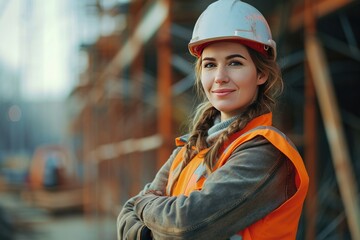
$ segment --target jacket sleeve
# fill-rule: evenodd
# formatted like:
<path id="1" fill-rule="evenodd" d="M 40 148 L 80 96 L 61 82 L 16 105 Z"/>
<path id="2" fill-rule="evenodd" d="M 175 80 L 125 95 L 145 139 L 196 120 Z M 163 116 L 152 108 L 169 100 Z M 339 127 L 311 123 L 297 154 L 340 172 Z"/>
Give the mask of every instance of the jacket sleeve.
<path id="1" fill-rule="evenodd" d="M 141 239 L 137 236 L 140 236 L 141 234 L 142 229 L 146 227 L 143 223 L 137 216 L 133 210 L 134 210 L 134 204 L 137 199 L 142 195 L 144 191 L 149 188 L 149 184 L 148 184 L 141 193 L 140 192 L 137 196 L 133 197 L 126 202 L 123 207 L 117 219 L 117 238 L 120 240 L 130 240 Z"/>
<path id="2" fill-rule="evenodd" d="M 283 203 L 288 197 L 286 187 L 289 174 L 287 158 L 264 138 L 259 136 L 239 147 L 231 156 L 226 164 L 211 174 L 204 183 L 202 190 L 193 192 L 187 197 L 183 195 L 175 197 L 158 196 L 147 194 L 140 197 L 135 204 L 135 209 L 138 216 L 152 232 L 154 239 L 210 239 L 225 239 L 230 237 L 265 216 Z"/>
<path id="3" fill-rule="evenodd" d="M 129 199 L 124 205 L 120 213 L 117 218 L 117 238 L 120 240 L 132 240 L 139 239 L 144 240 L 149 239 L 150 231 L 138 217 L 134 210 L 134 203 L 149 190 L 158 190 L 164 193 L 166 186 L 170 168 L 173 160 L 179 150 L 180 149 L 175 149 L 169 159 L 162 167 L 157 174 L 152 182 L 146 185 L 142 191 L 137 195 Z"/>

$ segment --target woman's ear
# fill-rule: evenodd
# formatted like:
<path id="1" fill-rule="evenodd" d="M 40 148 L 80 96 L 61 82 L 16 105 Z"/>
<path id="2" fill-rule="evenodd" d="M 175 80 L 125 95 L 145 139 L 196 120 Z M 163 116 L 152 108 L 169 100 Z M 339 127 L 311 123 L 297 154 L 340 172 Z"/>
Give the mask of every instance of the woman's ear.
<path id="1" fill-rule="evenodd" d="M 257 75 L 257 84 L 260 85 L 264 84 L 268 79 L 269 75 L 269 72 L 259 72 Z"/>

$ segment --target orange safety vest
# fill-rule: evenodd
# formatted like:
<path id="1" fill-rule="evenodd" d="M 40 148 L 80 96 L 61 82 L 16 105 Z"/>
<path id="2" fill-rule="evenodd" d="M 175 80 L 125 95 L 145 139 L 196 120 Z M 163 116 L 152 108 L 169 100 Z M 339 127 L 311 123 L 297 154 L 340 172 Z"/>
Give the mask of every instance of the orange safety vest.
<path id="1" fill-rule="evenodd" d="M 309 182 L 308 175 L 300 155 L 294 146 L 287 140 L 285 135 L 273 127 L 271 127 L 272 123 L 272 114 L 268 113 L 260 116 L 249 122 L 244 129 L 231 136 L 228 142 L 224 144 L 224 149 L 213 171 L 225 164 L 230 156 L 237 147 L 257 136 L 263 136 L 272 144 L 288 157 L 293 164 L 296 170 L 295 179 L 297 190 L 293 196 L 272 212 L 237 234 L 241 235 L 243 240 L 267 240 L 271 239 L 282 240 L 296 239 L 296 235 L 298 226 L 299 219 L 301 215 L 303 203 L 306 196 Z M 168 194 L 172 196 L 177 196 L 182 194 L 187 196 L 193 191 L 201 190 L 203 185 L 206 180 L 205 176 L 198 176 L 196 171 L 203 161 L 204 154 L 208 149 L 202 151 L 190 161 L 190 162 L 182 171 L 175 182 L 171 184 L 171 179 L 175 178 L 176 169 L 182 162 L 182 158 L 185 148 L 182 148 L 176 156 L 170 169 L 168 188 Z M 181 144 L 178 140 L 176 144 Z"/>

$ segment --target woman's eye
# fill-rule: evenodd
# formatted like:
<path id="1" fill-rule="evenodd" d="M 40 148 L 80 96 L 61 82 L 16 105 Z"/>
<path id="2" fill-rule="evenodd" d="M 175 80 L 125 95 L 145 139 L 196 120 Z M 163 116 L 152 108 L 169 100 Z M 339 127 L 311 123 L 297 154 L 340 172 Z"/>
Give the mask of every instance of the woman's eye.
<path id="1" fill-rule="evenodd" d="M 232 61 L 232 63 L 231 61 L 229 65 L 232 66 L 238 66 L 243 65 L 241 62 L 237 61 Z"/>
<path id="2" fill-rule="evenodd" d="M 205 68 L 211 68 L 215 66 L 215 64 L 213 63 L 206 63 L 202 66 Z"/>

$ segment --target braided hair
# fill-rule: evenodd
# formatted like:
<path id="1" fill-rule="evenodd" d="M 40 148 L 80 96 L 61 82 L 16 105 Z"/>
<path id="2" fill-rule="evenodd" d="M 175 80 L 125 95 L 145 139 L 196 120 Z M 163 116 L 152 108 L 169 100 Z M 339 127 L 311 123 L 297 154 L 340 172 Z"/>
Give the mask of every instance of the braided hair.
<path id="1" fill-rule="evenodd" d="M 272 111 L 275 105 L 275 100 L 281 93 L 283 89 L 283 82 L 280 69 L 276 62 L 267 58 L 250 48 L 247 48 L 256 67 L 258 73 L 269 73 L 269 77 L 265 83 L 259 86 L 257 99 L 250 105 L 246 109 L 239 117 L 228 126 L 226 130 L 221 133 L 212 146 L 208 146 L 206 141 L 208 134 L 208 130 L 213 126 L 215 118 L 221 113 L 213 107 L 206 97 L 205 93 L 202 86 L 200 77 L 201 73 L 201 57 L 198 58 L 195 65 L 196 81 L 195 86 L 199 95 L 202 99 L 202 103 L 197 108 L 194 115 L 193 120 L 190 124 L 189 137 L 183 157 L 184 165 L 185 167 L 191 160 L 191 159 L 201 151 L 209 147 L 210 150 L 205 153 L 204 160 L 208 172 L 211 172 L 220 153 L 219 150 L 231 135 L 241 130 L 253 119 L 259 116 Z"/>

